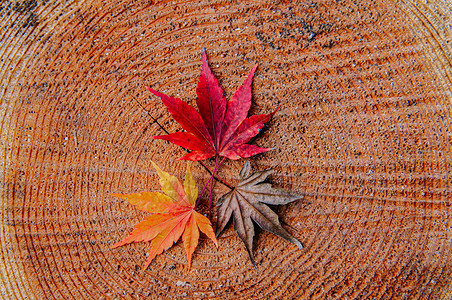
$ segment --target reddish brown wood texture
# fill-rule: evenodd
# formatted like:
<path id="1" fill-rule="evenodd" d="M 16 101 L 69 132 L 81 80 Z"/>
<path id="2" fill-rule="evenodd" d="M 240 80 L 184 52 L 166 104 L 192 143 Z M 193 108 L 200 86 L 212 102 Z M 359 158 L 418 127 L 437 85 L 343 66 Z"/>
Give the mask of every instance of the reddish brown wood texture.
<path id="1" fill-rule="evenodd" d="M 452 163 L 451 140 L 451 5 L 441 1 L 354 1 L 350 0 L 268 1 L 79 1 L 7 0 L 0 3 L 1 99 L 1 172 L 0 179 L 1 215 L 0 294 L 3 299 L 195 299 L 438 299 L 450 296 L 452 267 L 451 246 Z M 254 245 L 258 271 L 252 267 L 242 244 L 231 227 L 220 237 L 218 250 L 204 239 L 195 253 L 190 270 L 180 243 L 157 258 L 146 272 L 141 270 L 149 245 L 141 243 L 110 250 L 111 245 L 129 232 L 144 215 L 108 193 L 133 192 L 159 189 L 150 159 L 182 178 L 185 164 L 173 160 L 184 153 L 179 147 L 148 137 L 164 133 L 133 99 L 137 99 L 170 133 L 180 129 L 157 98 L 145 90 L 146 85 L 194 104 L 195 88 L 201 65 L 201 47 L 206 46 L 211 66 L 229 98 L 255 63 L 260 64 L 253 85 L 253 114 L 271 112 L 281 103 L 281 109 L 254 144 L 277 149 L 252 159 L 253 169 L 275 168 L 272 185 L 305 194 L 305 199 L 277 210 L 288 230 L 306 246 L 302 250 L 266 232 L 259 232 Z M 233 183 L 244 161 L 226 163 L 219 174 Z M 192 169 L 198 182 L 205 182 L 209 175 L 196 163 Z M 214 191 L 216 200 L 226 189 L 217 183 Z"/>

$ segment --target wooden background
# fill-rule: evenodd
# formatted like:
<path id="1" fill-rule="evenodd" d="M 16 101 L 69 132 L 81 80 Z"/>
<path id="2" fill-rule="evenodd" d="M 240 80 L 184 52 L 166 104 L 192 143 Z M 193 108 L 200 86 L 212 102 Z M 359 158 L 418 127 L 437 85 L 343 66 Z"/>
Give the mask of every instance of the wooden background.
<path id="1" fill-rule="evenodd" d="M 451 81 L 452 5 L 445 1 L 400 0 L 210 1 L 89 0 L 85 1 L 5 0 L 0 3 L 0 98 L 0 217 L 0 298 L 5 299 L 302 299 L 449 299 L 452 289 L 451 214 L 452 174 Z M 272 184 L 305 195 L 305 199 L 277 209 L 286 228 L 306 246 L 302 250 L 266 232 L 259 232 L 254 242 L 258 271 L 252 267 L 242 244 L 230 226 L 220 239 L 218 250 L 204 238 L 195 253 L 190 270 L 180 243 L 157 258 L 146 271 L 141 271 L 150 245 L 141 243 L 110 250 L 110 246 L 128 234 L 144 214 L 119 199 L 109 196 L 111 192 L 135 192 L 160 188 L 150 160 L 181 178 L 186 165 L 173 159 L 183 154 L 182 148 L 148 138 L 163 132 L 134 99 L 135 97 L 170 133 L 180 129 L 157 98 L 144 90 L 145 84 L 193 104 L 203 45 L 207 50 L 211 66 L 229 98 L 255 63 L 260 64 L 253 85 L 253 113 L 268 113 L 280 104 L 282 108 L 254 144 L 277 149 L 251 159 L 253 169 L 275 168 Z M 229 181 L 235 182 L 244 160 L 226 163 L 219 173 Z M 197 163 L 192 168 L 200 187 L 209 176 Z M 215 200 L 226 190 L 218 183 L 213 191 Z"/>

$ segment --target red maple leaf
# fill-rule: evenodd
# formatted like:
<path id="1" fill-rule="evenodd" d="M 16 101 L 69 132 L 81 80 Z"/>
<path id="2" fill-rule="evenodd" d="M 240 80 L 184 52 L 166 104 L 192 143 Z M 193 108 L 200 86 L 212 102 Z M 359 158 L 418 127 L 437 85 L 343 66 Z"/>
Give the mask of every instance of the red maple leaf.
<path id="1" fill-rule="evenodd" d="M 253 67 L 248 76 L 229 101 L 223 96 L 223 91 L 216 78 L 209 67 L 206 52 L 203 48 L 202 57 L 202 68 L 196 92 L 198 97 L 196 101 L 199 112 L 194 108 L 178 98 L 171 97 L 147 87 L 149 91 L 161 98 L 170 113 L 186 132 L 178 132 L 161 136 L 156 136 L 152 138 L 165 140 L 193 151 L 179 159 L 196 161 L 206 159 L 215 156 L 222 156 L 234 160 L 249 157 L 272 149 L 263 148 L 247 143 L 263 128 L 264 124 L 270 120 L 277 110 L 269 114 L 256 115 L 246 118 L 251 105 L 251 84 L 257 65 Z"/>

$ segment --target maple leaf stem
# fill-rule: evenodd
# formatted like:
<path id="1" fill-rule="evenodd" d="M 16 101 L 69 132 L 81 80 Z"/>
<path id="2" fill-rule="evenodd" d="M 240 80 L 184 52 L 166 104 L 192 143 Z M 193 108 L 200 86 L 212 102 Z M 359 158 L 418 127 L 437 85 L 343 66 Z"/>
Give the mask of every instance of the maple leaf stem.
<path id="1" fill-rule="evenodd" d="M 213 182 L 213 180 L 211 179 L 215 178 L 215 174 L 218 170 L 224 161 L 225 159 L 224 157 L 218 165 L 218 156 L 216 156 L 216 160 L 214 169 L 215 170 L 211 171 L 206 167 L 211 173 L 211 175 L 198 197 L 195 207 L 196 208 L 200 201 L 200 200 L 206 189 L 210 182 L 211 184 L 210 196 L 209 201 L 209 213 L 211 209 L 211 194 Z M 229 184 L 228 187 L 230 187 Z"/>
<path id="2" fill-rule="evenodd" d="M 144 110 L 153 121 L 155 123 L 167 134 L 169 134 L 169 132 L 159 123 L 157 119 L 155 119 L 152 115 L 132 94 L 130 94 L 135 101 L 136 102 L 137 102 L 140 107 Z"/>
<path id="3" fill-rule="evenodd" d="M 209 199 L 209 213 L 208 217 L 209 219 L 211 218 L 212 200 L 213 181 L 214 180 L 210 180 L 210 184 Z M 218 155 L 215 155 L 215 161 L 214 174 L 211 175 L 214 176 L 215 172 L 216 169 L 217 171 L 219 167 L 218 164 Z M 220 162 L 222 163 L 224 160 L 224 159 Z"/>
<path id="4" fill-rule="evenodd" d="M 225 186 L 232 190 L 234 189 L 231 184 L 230 184 L 223 179 L 217 175 L 206 166 L 202 161 L 198 161 L 198 163 L 200 163 L 213 177 L 216 180 Z M 224 157 L 223 160 L 220 164 L 224 161 Z"/>

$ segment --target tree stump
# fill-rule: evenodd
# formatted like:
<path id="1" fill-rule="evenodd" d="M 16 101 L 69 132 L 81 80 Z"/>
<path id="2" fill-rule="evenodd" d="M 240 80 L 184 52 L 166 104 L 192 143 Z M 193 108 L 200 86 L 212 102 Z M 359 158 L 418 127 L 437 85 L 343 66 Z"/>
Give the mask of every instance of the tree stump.
<path id="1" fill-rule="evenodd" d="M 0 199 L 1 209 L 0 296 L 4 299 L 446 299 L 451 295 L 452 114 L 451 4 L 444 0 L 360 1 L 345 0 L 267 1 L 152 1 L 145 0 L 85 1 L 7 0 L 0 3 L 1 99 Z M 260 64 L 253 83 L 252 113 L 268 113 L 281 104 L 281 109 L 253 143 L 275 149 L 250 160 L 254 170 L 272 167 L 277 171 L 270 179 L 273 185 L 304 195 L 304 199 L 276 209 L 286 229 L 304 244 L 303 250 L 267 232 L 258 232 L 255 241 L 256 270 L 249 261 L 245 248 L 230 225 L 220 238 L 218 250 L 207 238 L 202 239 L 189 268 L 180 242 L 156 258 L 145 272 L 141 270 L 150 246 L 142 242 L 110 250 L 110 246 L 128 234 L 145 214 L 109 193 L 127 193 L 159 189 L 157 176 L 151 165 L 152 160 L 181 179 L 186 163 L 174 160 L 184 153 L 182 148 L 149 137 L 163 133 L 153 118 L 170 132 L 181 130 L 158 99 L 145 90 L 145 85 L 193 104 L 203 45 L 207 50 L 210 64 L 229 98 L 254 64 Z M 228 162 L 219 174 L 234 183 L 244 160 Z M 200 185 L 209 178 L 204 169 L 194 162 L 191 169 Z M 217 182 L 212 196 L 217 200 L 225 188 Z"/>

